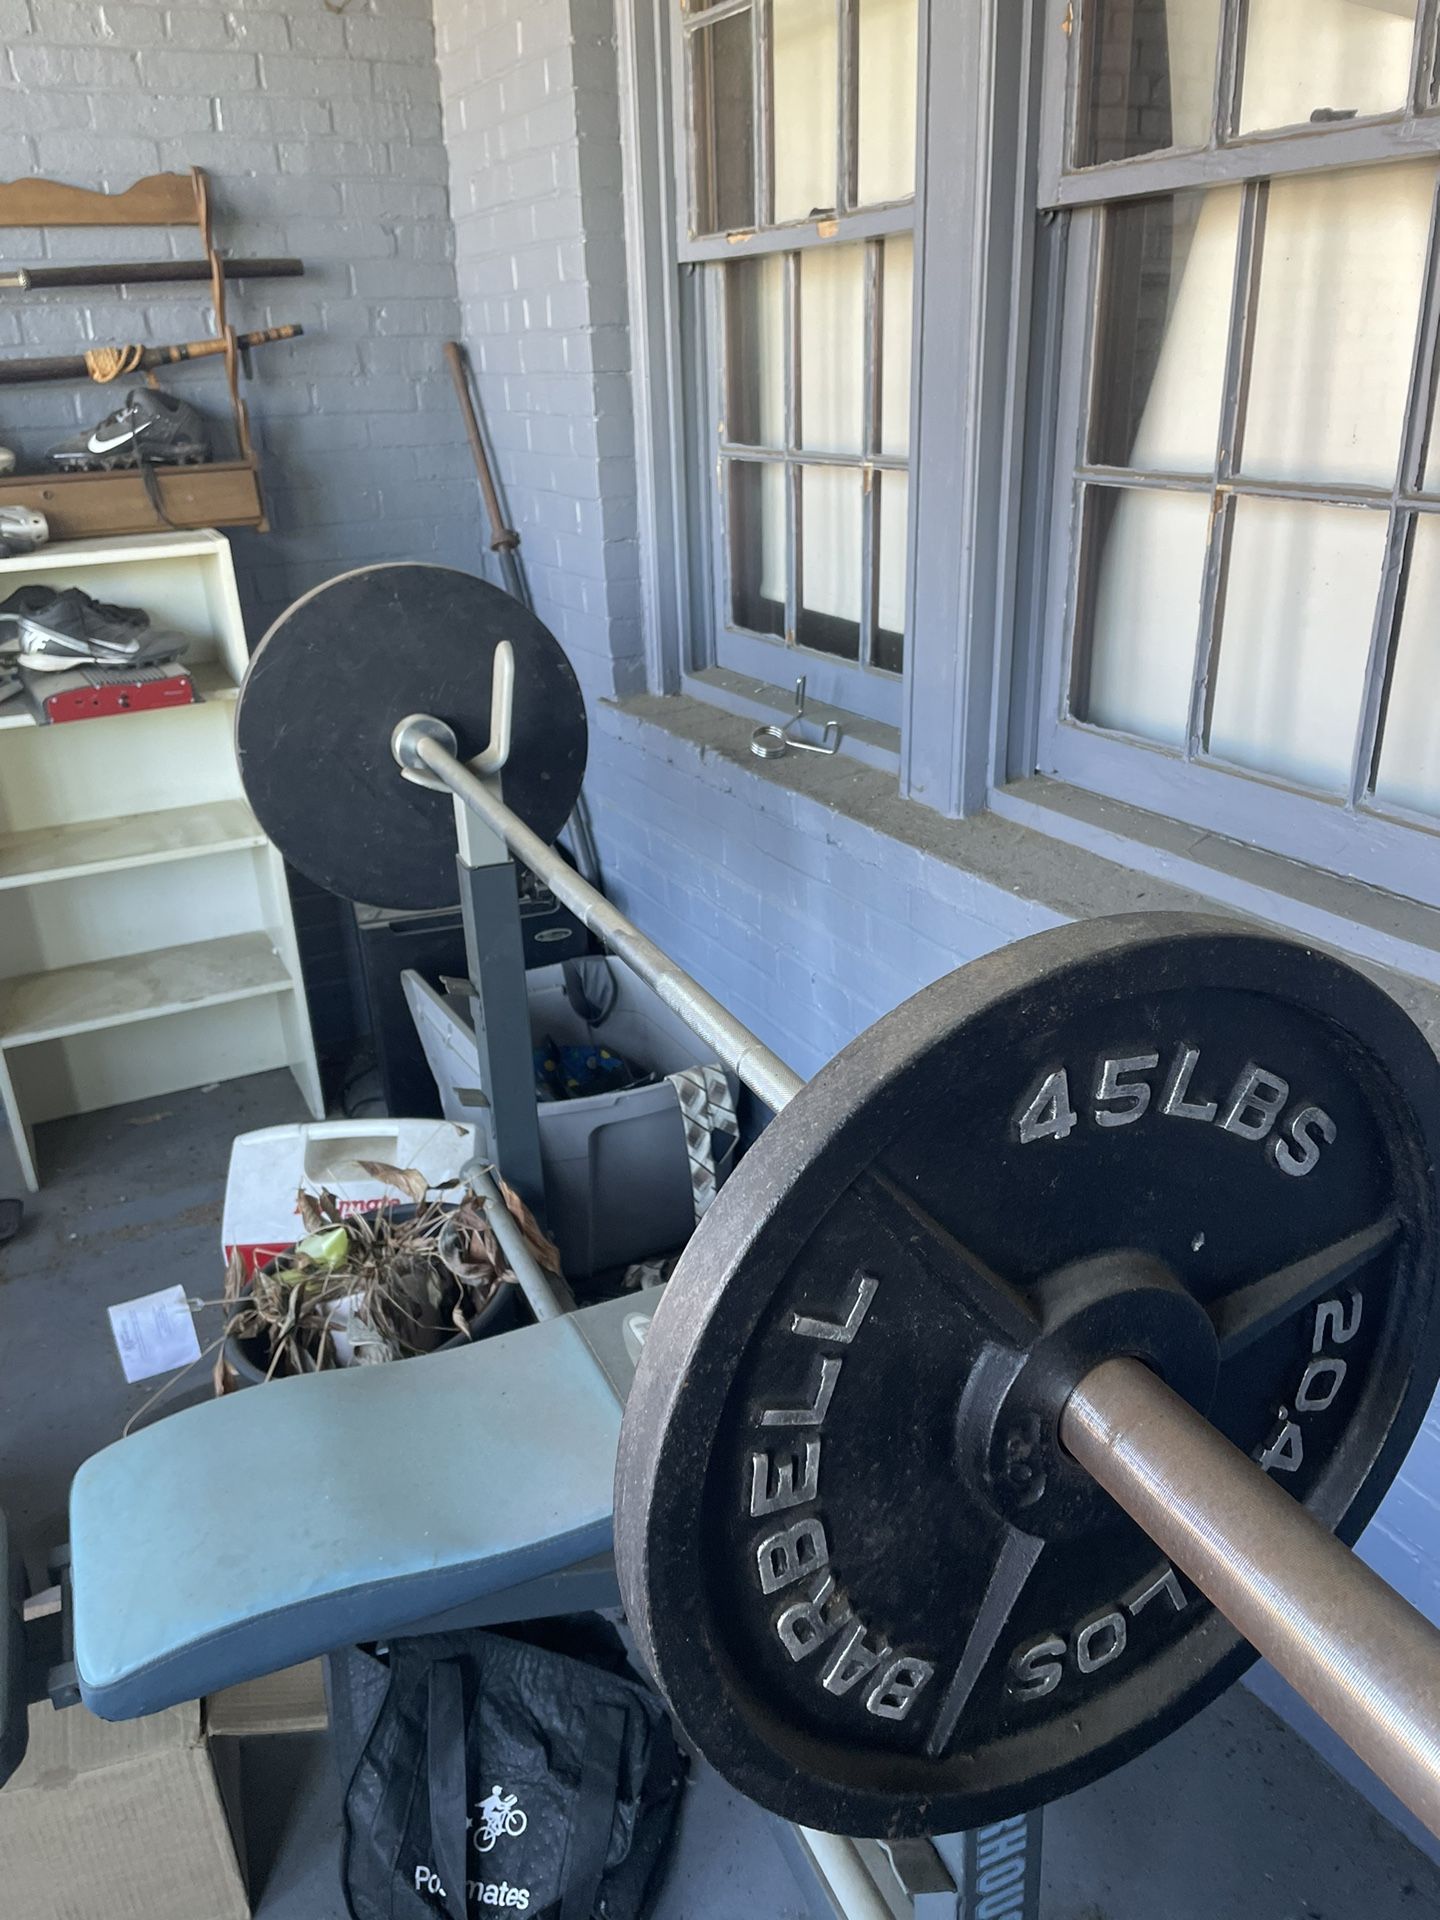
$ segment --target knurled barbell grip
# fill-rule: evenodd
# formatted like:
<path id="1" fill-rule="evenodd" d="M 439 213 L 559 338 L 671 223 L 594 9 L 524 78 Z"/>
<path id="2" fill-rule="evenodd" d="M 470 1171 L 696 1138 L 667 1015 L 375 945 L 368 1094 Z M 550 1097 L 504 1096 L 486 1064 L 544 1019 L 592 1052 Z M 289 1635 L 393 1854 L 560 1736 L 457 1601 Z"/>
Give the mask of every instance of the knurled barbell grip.
<path id="1" fill-rule="evenodd" d="M 1064 1446 L 1429 1830 L 1440 1835 L 1440 1632 L 1149 1369 L 1132 1358 L 1106 1360 L 1085 1376 L 1062 1410 L 1059 1433 Z"/>

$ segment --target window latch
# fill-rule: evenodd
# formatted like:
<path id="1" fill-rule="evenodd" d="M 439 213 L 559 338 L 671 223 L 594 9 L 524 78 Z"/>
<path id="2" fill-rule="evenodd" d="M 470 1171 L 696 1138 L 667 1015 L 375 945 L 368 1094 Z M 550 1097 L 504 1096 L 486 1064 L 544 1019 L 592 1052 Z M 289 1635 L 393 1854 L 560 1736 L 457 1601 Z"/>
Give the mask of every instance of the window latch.
<path id="1" fill-rule="evenodd" d="M 793 731 L 806 719 L 805 706 L 806 679 L 802 677 L 796 681 L 794 712 L 786 722 L 761 724 L 752 733 L 750 747 L 752 754 L 765 759 L 782 757 L 793 748 L 803 752 L 832 756 L 838 752 L 843 733 L 840 723 L 833 720 L 823 722 L 820 741 L 803 738 Z"/>

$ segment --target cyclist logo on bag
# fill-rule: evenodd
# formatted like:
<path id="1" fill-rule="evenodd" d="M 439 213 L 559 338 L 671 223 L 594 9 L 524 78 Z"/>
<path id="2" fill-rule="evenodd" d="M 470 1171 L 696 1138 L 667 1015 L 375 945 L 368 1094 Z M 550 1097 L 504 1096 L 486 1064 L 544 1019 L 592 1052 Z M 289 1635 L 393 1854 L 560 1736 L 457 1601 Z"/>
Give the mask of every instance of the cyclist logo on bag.
<path id="1" fill-rule="evenodd" d="M 518 1796 L 514 1794 L 504 1795 L 497 1783 L 489 1796 L 478 1804 L 477 1810 L 480 1817 L 480 1828 L 474 1835 L 474 1849 L 482 1853 L 491 1851 L 498 1840 L 505 1835 L 517 1837 L 524 1832 L 528 1823 L 526 1814 L 517 1804 Z"/>

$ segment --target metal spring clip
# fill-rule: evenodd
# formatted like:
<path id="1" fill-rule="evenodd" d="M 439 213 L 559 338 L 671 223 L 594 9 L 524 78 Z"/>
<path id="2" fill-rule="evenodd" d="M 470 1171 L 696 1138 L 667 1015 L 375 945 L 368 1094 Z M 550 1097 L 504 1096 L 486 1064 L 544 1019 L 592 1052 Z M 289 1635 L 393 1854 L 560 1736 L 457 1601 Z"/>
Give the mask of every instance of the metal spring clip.
<path id="1" fill-rule="evenodd" d="M 792 748 L 809 753 L 831 756 L 837 753 L 843 736 L 840 723 L 831 719 L 823 723 L 821 738 L 819 742 L 802 738 L 791 731 L 805 720 L 805 701 L 806 679 L 802 677 L 795 682 L 795 711 L 785 723 L 766 723 L 757 727 L 752 734 L 750 744 L 752 754 L 765 759 L 782 757 Z"/>

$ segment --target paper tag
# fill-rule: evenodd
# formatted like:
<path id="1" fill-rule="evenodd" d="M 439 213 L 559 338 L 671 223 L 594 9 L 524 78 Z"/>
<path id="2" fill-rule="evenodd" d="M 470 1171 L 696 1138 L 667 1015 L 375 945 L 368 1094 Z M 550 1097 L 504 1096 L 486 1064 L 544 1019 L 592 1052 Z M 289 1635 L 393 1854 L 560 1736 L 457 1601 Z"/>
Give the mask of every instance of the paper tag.
<path id="1" fill-rule="evenodd" d="M 126 1380 L 131 1384 L 190 1365 L 200 1358 L 200 1348 L 185 1289 L 178 1285 L 108 1308 L 113 1335 Z"/>

